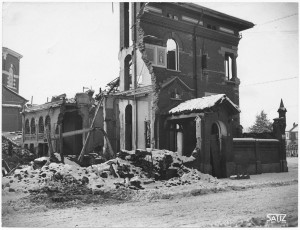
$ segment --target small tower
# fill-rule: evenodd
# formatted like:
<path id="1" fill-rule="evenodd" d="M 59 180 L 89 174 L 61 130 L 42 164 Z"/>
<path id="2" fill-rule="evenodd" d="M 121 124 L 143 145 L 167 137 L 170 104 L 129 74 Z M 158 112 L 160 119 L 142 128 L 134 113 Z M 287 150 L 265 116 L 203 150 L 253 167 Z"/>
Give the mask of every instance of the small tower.
<path id="1" fill-rule="evenodd" d="M 278 139 L 280 143 L 280 168 L 282 172 L 287 172 L 288 170 L 286 159 L 286 155 L 285 138 L 286 118 L 286 113 L 287 111 L 285 107 L 284 106 L 283 101 L 281 98 L 280 106 L 277 112 L 279 113 L 279 118 L 275 118 L 274 120 L 273 127 L 273 133 L 276 139 Z"/>
<path id="2" fill-rule="evenodd" d="M 285 107 L 284 106 L 283 101 L 281 98 L 280 106 L 277 112 L 279 113 L 279 118 L 280 118 L 284 117 L 286 120 L 286 113 L 287 111 Z"/>

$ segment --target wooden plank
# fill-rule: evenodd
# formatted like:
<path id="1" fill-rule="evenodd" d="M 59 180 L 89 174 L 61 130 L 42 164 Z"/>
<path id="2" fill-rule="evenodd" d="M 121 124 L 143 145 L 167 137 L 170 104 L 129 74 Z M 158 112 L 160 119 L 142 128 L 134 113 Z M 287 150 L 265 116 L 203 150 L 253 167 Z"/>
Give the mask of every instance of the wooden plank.
<path id="1" fill-rule="evenodd" d="M 59 144 L 60 150 L 61 162 L 64 163 L 64 159 L 63 148 L 63 137 L 62 128 L 62 124 L 59 124 Z"/>
<path id="2" fill-rule="evenodd" d="M 48 147 L 49 158 L 47 163 L 50 163 L 50 159 L 52 158 L 54 152 L 53 150 L 52 143 L 50 135 L 50 132 L 49 125 L 46 126 L 46 132 L 48 145 L 49 149 Z"/>
<path id="3" fill-rule="evenodd" d="M 173 115 L 167 118 L 167 120 L 176 120 L 180 119 L 191 118 L 196 117 L 200 115 L 205 115 L 202 113 L 191 113 L 189 114 L 183 114 L 177 115 Z"/>
<path id="4" fill-rule="evenodd" d="M 78 161 L 81 162 L 83 158 L 84 153 L 85 155 L 85 150 L 87 146 L 87 144 L 89 140 L 91 132 L 90 132 L 92 129 L 93 131 L 94 124 L 98 113 L 104 99 L 104 98 L 103 94 L 99 102 L 98 103 L 93 119 L 90 126 L 90 131 L 88 131 L 88 132 L 87 136 L 83 145 L 83 147 L 78 158 Z"/>
<path id="5" fill-rule="evenodd" d="M 87 129 L 76 130 L 64 133 L 62 133 L 62 138 L 63 138 L 67 137 L 81 134 L 92 131 L 95 128 L 85 128 Z M 59 134 L 57 134 L 55 135 L 50 139 L 60 139 L 60 135 Z"/>

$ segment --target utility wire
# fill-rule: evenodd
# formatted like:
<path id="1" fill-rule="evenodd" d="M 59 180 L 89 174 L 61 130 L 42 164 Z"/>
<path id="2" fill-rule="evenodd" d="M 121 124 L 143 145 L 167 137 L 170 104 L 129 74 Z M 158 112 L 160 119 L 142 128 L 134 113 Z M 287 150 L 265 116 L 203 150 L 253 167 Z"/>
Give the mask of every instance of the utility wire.
<path id="1" fill-rule="evenodd" d="M 267 30 L 263 31 L 244 31 L 248 33 L 248 34 L 261 33 L 272 33 L 272 35 L 276 34 L 277 33 L 284 33 L 297 34 L 298 32 L 298 30 L 280 30 L 282 31 L 278 30 L 280 31 L 275 30 L 271 31 L 272 30 Z"/>
<path id="2" fill-rule="evenodd" d="M 280 18 L 274 19 L 270 21 L 265 22 L 257 25 L 255 26 L 259 26 L 267 24 L 278 21 L 284 19 L 297 15 L 299 14 L 297 13 L 293 13 L 295 14 L 288 15 Z"/>
<path id="3" fill-rule="evenodd" d="M 241 85 L 240 87 L 251 86 L 255 85 L 266 84 L 276 82 L 288 80 L 294 79 L 298 78 L 298 76 L 296 77 L 286 78 L 274 80 L 271 81 L 261 82 L 250 84 L 245 85 Z"/>

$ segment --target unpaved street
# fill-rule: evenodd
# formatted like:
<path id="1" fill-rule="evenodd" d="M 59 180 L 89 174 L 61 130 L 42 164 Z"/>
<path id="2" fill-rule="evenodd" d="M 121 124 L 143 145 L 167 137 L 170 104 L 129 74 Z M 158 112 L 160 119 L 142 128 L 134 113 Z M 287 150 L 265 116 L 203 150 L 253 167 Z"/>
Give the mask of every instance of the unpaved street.
<path id="1" fill-rule="evenodd" d="M 247 220 L 254 217 L 266 218 L 266 214 L 271 213 L 282 213 L 287 214 L 288 219 L 294 219 L 298 216 L 297 203 L 297 184 L 284 186 L 259 188 L 251 189 L 244 191 L 233 191 L 190 197 L 167 200 L 160 200 L 153 202 L 138 202 L 104 206 L 90 206 L 79 209 L 75 208 L 32 213 L 32 214 L 17 213 L 5 216 L 2 220 L 2 226 L 21 227 L 199 227 L 231 223 L 235 223 L 240 220 Z"/>

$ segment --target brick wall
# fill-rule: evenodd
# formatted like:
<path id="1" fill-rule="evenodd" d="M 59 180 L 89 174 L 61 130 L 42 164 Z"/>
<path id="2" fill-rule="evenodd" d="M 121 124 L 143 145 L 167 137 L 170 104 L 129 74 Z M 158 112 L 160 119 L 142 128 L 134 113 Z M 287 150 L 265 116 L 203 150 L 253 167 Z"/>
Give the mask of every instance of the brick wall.
<path id="1" fill-rule="evenodd" d="M 233 138 L 233 145 L 234 161 L 236 164 L 236 173 L 240 173 L 247 172 L 251 174 L 256 174 L 272 172 L 281 172 L 280 165 L 280 142 L 276 139 L 263 139 L 241 138 Z"/>

